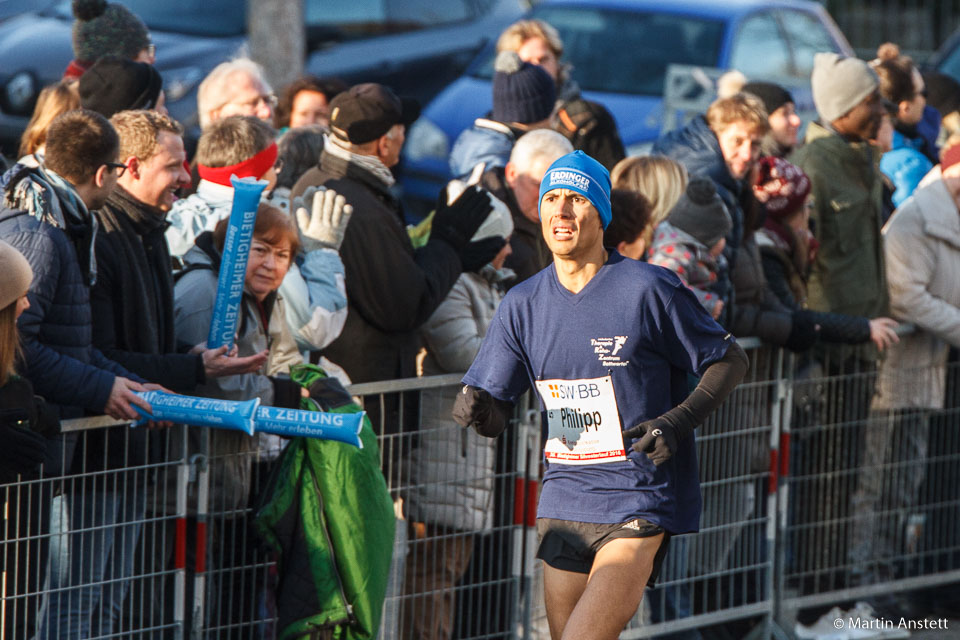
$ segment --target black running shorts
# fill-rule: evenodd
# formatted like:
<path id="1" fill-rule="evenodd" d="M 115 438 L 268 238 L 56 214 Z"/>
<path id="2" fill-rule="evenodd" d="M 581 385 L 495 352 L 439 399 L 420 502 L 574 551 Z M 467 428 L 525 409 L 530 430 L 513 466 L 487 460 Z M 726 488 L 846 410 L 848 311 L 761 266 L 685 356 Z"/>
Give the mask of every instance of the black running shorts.
<path id="1" fill-rule="evenodd" d="M 589 573 L 598 550 L 611 540 L 622 538 L 642 538 L 664 534 L 663 540 L 655 556 L 648 586 L 654 586 L 669 544 L 670 534 L 660 526 L 642 519 L 635 519 L 627 522 L 614 524 L 598 524 L 547 518 L 537 518 L 537 527 L 540 543 L 535 556 L 556 569 L 581 573 Z"/>

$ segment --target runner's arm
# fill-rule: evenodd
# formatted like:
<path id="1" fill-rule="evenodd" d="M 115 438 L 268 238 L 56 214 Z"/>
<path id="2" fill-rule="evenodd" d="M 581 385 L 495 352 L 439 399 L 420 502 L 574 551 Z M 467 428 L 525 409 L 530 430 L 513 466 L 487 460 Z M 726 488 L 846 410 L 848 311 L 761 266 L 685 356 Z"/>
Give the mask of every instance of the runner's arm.
<path id="1" fill-rule="evenodd" d="M 697 386 L 683 402 L 658 418 L 644 422 L 625 431 L 623 435 L 626 445 L 632 439 L 640 437 L 639 441 L 633 444 L 633 449 L 639 452 L 646 452 L 653 462 L 658 465 L 670 458 L 677 448 L 678 443 L 688 437 L 726 398 L 743 378 L 749 365 L 748 357 L 738 343 L 732 343 L 722 358 L 707 367 Z"/>

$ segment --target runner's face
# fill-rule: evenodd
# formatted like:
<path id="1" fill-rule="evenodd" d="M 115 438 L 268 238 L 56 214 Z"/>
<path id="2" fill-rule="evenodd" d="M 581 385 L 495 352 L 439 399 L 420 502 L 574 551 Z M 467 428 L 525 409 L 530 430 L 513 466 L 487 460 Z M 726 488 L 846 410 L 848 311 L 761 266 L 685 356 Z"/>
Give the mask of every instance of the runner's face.
<path id="1" fill-rule="evenodd" d="M 548 247 L 555 256 L 571 259 L 586 255 L 602 246 L 603 230 L 598 211 L 587 198 L 578 192 L 566 189 L 555 189 L 543 195 L 540 209 L 542 233 Z"/>

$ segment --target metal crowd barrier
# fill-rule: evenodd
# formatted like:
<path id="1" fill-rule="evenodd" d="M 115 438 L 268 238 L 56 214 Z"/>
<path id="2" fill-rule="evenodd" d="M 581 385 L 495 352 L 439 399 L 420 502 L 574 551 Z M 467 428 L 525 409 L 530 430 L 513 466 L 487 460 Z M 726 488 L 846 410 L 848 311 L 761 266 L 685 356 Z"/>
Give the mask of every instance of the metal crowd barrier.
<path id="1" fill-rule="evenodd" d="M 703 502 L 700 533 L 674 537 L 657 583 L 620 638 L 627 640 L 735 622 L 756 637 L 770 637 L 778 626 L 788 628 L 797 609 L 880 593 L 929 587 L 960 580 L 960 363 L 946 368 L 945 408 L 883 411 L 869 405 L 879 375 L 871 367 L 850 368 L 844 359 L 798 357 L 745 339 L 752 366 L 747 379 L 697 433 Z M 70 637 L 67 625 L 91 624 L 90 638 L 274 638 L 276 565 L 250 528 L 253 507 L 283 441 L 241 442 L 230 432 L 180 428 L 149 432 L 135 429 L 103 430 L 113 422 L 101 418 L 66 422 L 61 468 L 70 471 L 0 485 L 4 502 L 3 638 L 34 638 Z M 510 428 L 497 441 L 481 441 L 453 425 L 448 412 L 461 380 L 459 374 L 354 385 L 348 389 L 367 409 L 379 439 L 382 468 L 397 511 L 397 535 L 379 638 L 549 638 L 543 604 L 541 569 L 536 560 L 535 514 L 540 474 L 539 404 L 529 395 L 519 403 Z M 929 385 L 930 371 L 901 374 L 895 385 Z"/>

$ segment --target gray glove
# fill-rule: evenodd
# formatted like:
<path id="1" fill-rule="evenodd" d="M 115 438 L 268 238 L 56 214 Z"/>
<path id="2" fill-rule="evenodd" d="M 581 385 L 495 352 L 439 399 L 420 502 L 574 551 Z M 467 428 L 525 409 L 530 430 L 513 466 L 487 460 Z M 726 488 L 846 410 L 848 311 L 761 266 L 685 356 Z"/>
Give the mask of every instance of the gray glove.
<path id="1" fill-rule="evenodd" d="M 306 189 L 302 195 L 294 199 L 293 205 L 304 251 L 308 252 L 322 248 L 339 250 L 353 210 L 352 206 L 347 204 L 344 197 L 327 188 L 310 186 Z"/>

